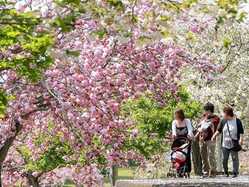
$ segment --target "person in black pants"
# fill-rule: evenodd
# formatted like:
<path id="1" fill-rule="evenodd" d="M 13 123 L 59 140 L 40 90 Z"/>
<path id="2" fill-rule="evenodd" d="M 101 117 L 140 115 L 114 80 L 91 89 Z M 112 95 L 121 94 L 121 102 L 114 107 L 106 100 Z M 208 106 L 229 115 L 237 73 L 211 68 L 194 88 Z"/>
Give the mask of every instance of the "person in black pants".
<path id="1" fill-rule="evenodd" d="M 243 137 L 244 131 L 242 123 L 240 119 L 239 119 L 234 115 L 233 108 L 229 107 L 225 107 L 223 111 L 223 117 L 224 117 L 219 126 L 216 132 L 212 138 L 214 141 L 215 137 L 219 134 L 222 134 L 222 140 L 223 160 L 223 164 L 224 172 L 226 176 L 229 176 L 228 167 L 228 162 L 230 153 L 232 157 L 233 167 L 233 178 L 238 176 L 239 172 L 239 158 L 238 151 L 234 151 L 234 140 L 239 142 L 240 145 L 244 144 L 243 143 Z"/>
<path id="2" fill-rule="evenodd" d="M 180 109 L 175 112 L 175 119 L 172 123 L 172 135 L 173 139 L 176 139 L 180 137 L 184 137 L 189 139 L 190 140 L 194 137 L 193 132 L 193 130 L 192 125 L 190 120 L 185 118 L 184 111 L 181 109 Z M 187 172 L 190 173 L 191 171 L 191 145 L 188 150 L 187 157 Z"/>

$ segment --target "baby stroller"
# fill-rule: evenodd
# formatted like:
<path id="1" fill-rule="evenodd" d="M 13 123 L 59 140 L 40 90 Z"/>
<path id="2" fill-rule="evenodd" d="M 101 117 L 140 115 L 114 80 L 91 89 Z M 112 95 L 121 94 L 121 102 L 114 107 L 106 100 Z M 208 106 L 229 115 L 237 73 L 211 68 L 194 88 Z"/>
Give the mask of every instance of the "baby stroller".
<path id="1" fill-rule="evenodd" d="M 177 138 L 173 143 L 171 147 L 171 157 L 170 157 L 172 165 L 170 169 L 172 171 L 173 169 L 173 176 L 176 177 L 182 177 L 189 178 L 190 176 L 188 165 L 188 161 L 190 156 L 189 151 L 190 146 L 190 142 L 187 138 L 183 137 L 179 138 Z"/>

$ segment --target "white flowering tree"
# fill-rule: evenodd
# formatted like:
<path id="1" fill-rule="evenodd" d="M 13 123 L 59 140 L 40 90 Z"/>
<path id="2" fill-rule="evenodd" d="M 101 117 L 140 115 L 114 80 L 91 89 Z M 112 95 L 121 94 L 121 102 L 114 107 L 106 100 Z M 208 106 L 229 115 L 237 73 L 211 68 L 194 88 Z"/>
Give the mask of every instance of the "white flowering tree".
<path id="1" fill-rule="evenodd" d="M 204 80 L 202 75 L 197 72 L 190 70 L 182 72 L 186 76 L 181 83 L 186 84 L 189 91 L 192 94 L 193 98 L 203 103 L 210 102 L 214 103 L 216 107 L 216 112 L 221 113 L 224 105 L 230 105 L 234 107 L 238 116 L 243 120 L 244 124 L 247 124 L 249 120 L 248 116 L 249 112 L 248 93 L 248 82 L 249 78 L 248 63 L 248 27 L 246 24 L 246 13 L 239 8 L 241 5 L 238 1 L 230 6 L 226 5 L 224 1 L 216 1 L 219 3 L 199 4 L 193 5 L 190 11 L 181 13 L 185 15 L 183 16 L 176 15 L 171 27 L 169 39 L 173 39 L 183 45 L 194 54 L 200 57 L 199 58 L 208 56 L 217 66 L 218 64 L 220 70 L 214 73 L 210 73 L 208 78 Z M 218 151 L 218 159 L 221 159 L 220 144 L 217 149 Z M 221 166 L 220 164 L 218 169 L 221 170 Z"/>
<path id="2" fill-rule="evenodd" d="M 217 108 L 217 112 L 221 112 L 224 105 L 230 105 L 234 107 L 239 117 L 248 122 L 249 107 L 248 96 L 248 83 L 249 78 L 248 63 L 248 52 L 249 38 L 247 34 L 249 29 L 245 21 L 245 13 L 239 11 L 235 14 L 231 14 L 231 17 L 224 17 L 222 10 L 219 15 L 213 13 L 218 9 L 216 5 L 202 6 L 199 5 L 194 7 L 192 12 L 190 11 L 185 15 L 184 22 L 180 19 L 176 23 L 181 25 L 181 28 L 178 27 L 177 34 L 179 41 L 195 54 L 200 57 L 209 57 L 217 66 L 218 64 L 220 70 L 214 73 L 210 72 L 208 79 L 204 79 L 198 72 L 188 71 L 183 72 L 185 76 L 184 84 L 187 84 L 189 90 L 192 94 L 194 98 L 204 103 L 209 101 L 215 104 Z"/>

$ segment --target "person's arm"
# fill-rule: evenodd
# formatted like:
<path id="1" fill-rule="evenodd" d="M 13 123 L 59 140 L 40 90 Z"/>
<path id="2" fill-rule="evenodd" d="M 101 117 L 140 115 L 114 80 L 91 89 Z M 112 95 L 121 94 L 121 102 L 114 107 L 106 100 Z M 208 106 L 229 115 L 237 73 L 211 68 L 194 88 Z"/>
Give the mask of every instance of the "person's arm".
<path id="1" fill-rule="evenodd" d="M 175 139 L 176 135 L 176 122 L 174 120 L 172 123 L 172 138 Z"/>
<path id="2" fill-rule="evenodd" d="M 240 137 L 239 141 L 240 145 L 243 145 L 243 141 L 244 137 L 243 138 L 244 130 L 241 120 L 237 119 L 238 121 L 237 120 L 238 125 L 237 123 L 238 127 L 238 132 Z"/>
<path id="3" fill-rule="evenodd" d="M 242 145 L 243 145 L 244 139 L 244 134 L 241 134 L 240 137 L 239 144 Z"/>
<path id="4" fill-rule="evenodd" d="M 188 131 L 188 136 L 190 139 L 194 137 L 193 132 L 193 127 L 190 120 L 188 119 L 187 118 L 186 123 Z"/>
<path id="5" fill-rule="evenodd" d="M 200 132 L 198 130 L 194 137 L 196 139 L 198 139 L 200 134 Z"/>
<path id="6" fill-rule="evenodd" d="M 211 122 L 211 129 L 213 134 L 215 134 L 215 127 L 213 122 Z"/>
<path id="7" fill-rule="evenodd" d="M 213 142 L 216 138 L 220 133 L 219 131 L 216 131 L 213 135 L 211 139 Z"/>
<path id="8" fill-rule="evenodd" d="M 225 123 L 223 119 L 218 126 L 217 130 L 216 131 L 213 135 L 211 140 L 214 141 L 219 134 L 222 133 L 223 127 L 224 127 L 224 123 Z"/>
<path id="9" fill-rule="evenodd" d="M 202 121 L 200 121 L 200 122 L 197 126 L 197 132 L 194 137 L 196 139 L 198 139 L 202 130 L 201 129 Z"/>
<path id="10" fill-rule="evenodd" d="M 212 117 L 212 121 L 214 128 L 214 134 L 217 129 L 220 123 L 220 118 L 219 117 L 215 115 L 213 119 Z"/>

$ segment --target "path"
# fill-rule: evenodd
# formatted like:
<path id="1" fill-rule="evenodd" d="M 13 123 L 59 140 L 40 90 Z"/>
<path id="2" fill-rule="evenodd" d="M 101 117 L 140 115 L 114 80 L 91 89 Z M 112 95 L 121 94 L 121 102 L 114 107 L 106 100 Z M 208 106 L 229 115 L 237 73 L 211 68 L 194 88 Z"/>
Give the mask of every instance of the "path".
<path id="1" fill-rule="evenodd" d="M 234 179 L 230 177 L 229 178 L 218 176 L 220 177 L 213 178 L 209 178 L 203 179 L 199 178 L 183 179 L 155 179 L 135 180 L 118 180 L 116 184 L 116 187 L 249 187 L 249 176 L 242 176 L 235 178 Z"/>

